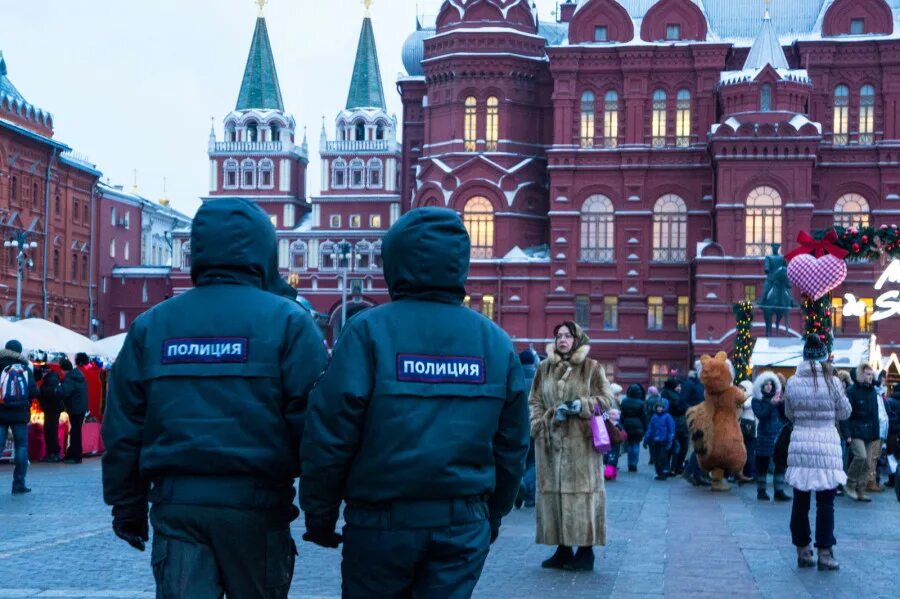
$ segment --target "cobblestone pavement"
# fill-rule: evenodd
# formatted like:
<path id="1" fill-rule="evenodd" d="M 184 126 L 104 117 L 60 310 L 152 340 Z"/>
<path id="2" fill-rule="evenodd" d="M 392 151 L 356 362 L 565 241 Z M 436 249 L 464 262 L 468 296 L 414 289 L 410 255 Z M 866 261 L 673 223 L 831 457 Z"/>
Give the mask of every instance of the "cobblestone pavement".
<path id="1" fill-rule="evenodd" d="M 544 571 L 539 565 L 552 549 L 533 545 L 533 510 L 520 510 L 507 518 L 486 566 L 475 596 L 485 598 L 580 597 L 788 597 L 792 599 L 807 597 L 896 597 L 898 565 L 900 561 L 900 505 L 891 492 L 876 496 L 869 506 L 838 497 L 836 512 L 837 555 L 843 569 L 838 573 L 819 573 L 815 569 L 798 572 L 788 530 L 790 504 L 759 503 L 752 485 L 723 494 L 693 488 L 681 479 L 660 482 L 652 480 L 649 466 L 642 464 L 639 474 L 621 473 L 618 481 L 608 484 L 609 545 L 598 552 L 595 572 L 586 575 Z M 5 463 L 0 467 L 0 598 L 154 598 L 148 553 L 140 554 L 116 539 L 110 529 L 109 510 L 101 502 L 99 459 L 93 458 L 78 466 L 35 464 L 28 474 L 33 493 L 24 497 L 9 494 L 12 467 Z M 302 543 L 291 598 L 339 598 L 339 554 Z M 296 522 L 295 538 L 300 539 L 303 524 Z"/>

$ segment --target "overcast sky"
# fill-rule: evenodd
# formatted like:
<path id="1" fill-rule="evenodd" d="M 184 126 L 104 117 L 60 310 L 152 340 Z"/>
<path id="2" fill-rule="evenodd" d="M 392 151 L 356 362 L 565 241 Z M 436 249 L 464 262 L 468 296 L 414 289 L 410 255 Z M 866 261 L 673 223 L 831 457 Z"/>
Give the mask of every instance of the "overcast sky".
<path id="1" fill-rule="evenodd" d="M 235 105 L 258 11 L 256 0 L 3 0 L 0 10 L 0 48 L 8 65 L 8 77 L 29 102 L 54 114 L 56 138 L 86 156 L 115 184 L 125 184 L 130 190 L 136 168 L 140 193 L 156 201 L 161 195 L 164 176 L 168 181 L 168 195 L 176 208 L 192 216 L 208 189 L 207 145 L 211 116 L 221 139 L 223 118 Z M 331 139 L 336 114 L 345 104 L 364 9 L 361 0 L 270 0 L 265 10 L 286 109 L 297 120 L 299 141 L 304 124 L 310 130 L 309 192 L 311 196 L 319 192 L 318 140 L 323 116 Z M 441 0 L 374 0 L 372 15 L 388 109 L 402 120 L 401 107 L 394 82 L 403 69 L 400 54 L 402 43 L 414 28 L 417 9 L 432 23 Z"/>

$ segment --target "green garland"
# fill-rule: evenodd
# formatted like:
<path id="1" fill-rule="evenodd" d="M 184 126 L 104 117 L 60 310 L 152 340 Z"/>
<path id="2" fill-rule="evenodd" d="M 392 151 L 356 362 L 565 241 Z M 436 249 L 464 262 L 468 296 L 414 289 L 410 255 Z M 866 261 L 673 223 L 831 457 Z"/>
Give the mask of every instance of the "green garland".
<path id="1" fill-rule="evenodd" d="M 753 317 L 753 303 L 744 301 L 733 305 L 733 311 L 737 320 L 737 334 L 732 362 L 735 370 L 735 376 L 734 385 L 746 380 L 750 380 L 752 376 L 752 369 L 751 358 L 754 343 L 751 334 L 751 329 Z"/>
<path id="2" fill-rule="evenodd" d="M 881 225 L 880 227 L 866 226 L 833 227 L 838 238 L 833 244 L 838 247 L 847 251 L 849 255 L 844 259 L 850 262 L 876 261 L 885 256 L 892 258 L 900 258 L 900 228 L 896 225 Z M 822 240 L 832 229 L 814 232 L 813 238 Z"/>
<path id="3" fill-rule="evenodd" d="M 829 355 L 832 353 L 834 341 L 832 329 L 832 294 L 830 293 L 817 300 L 813 300 L 803 295 L 802 306 L 805 317 L 805 330 L 806 334 L 816 334 L 827 348 Z"/>

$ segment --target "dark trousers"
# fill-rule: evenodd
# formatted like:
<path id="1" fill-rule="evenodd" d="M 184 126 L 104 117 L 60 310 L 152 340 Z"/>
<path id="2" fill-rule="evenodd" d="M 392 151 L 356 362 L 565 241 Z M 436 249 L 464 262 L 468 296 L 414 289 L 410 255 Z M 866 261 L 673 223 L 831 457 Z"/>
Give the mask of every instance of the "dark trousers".
<path id="1" fill-rule="evenodd" d="M 151 561 L 157 588 L 156 599 L 219 599 L 225 594 L 230 599 L 286 599 L 293 576 L 296 547 L 290 533 L 288 513 L 290 509 L 257 510 L 187 505 L 155 504 L 151 511 L 151 521 L 154 530 Z"/>
<path id="2" fill-rule="evenodd" d="M 836 490 L 832 490 L 815 492 L 816 500 L 816 517 L 815 546 L 819 549 L 829 549 L 837 543 L 834 537 L 834 499 Z M 809 513 L 811 505 L 811 492 L 795 490 L 793 501 L 790 526 L 793 544 L 798 547 L 806 547 L 811 541 L 811 532 L 809 520 Z"/>
<path id="3" fill-rule="evenodd" d="M 84 420 L 84 414 L 74 415 L 70 414 L 70 433 L 69 446 L 66 452 L 65 459 L 81 461 L 83 448 L 82 439 L 82 428 Z"/>
<path id="4" fill-rule="evenodd" d="M 672 453 L 671 467 L 670 471 L 674 473 L 683 471 L 690 442 L 688 433 L 676 433 L 675 440 L 675 447 Z"/>
<path id="5" fill-rule="evenodd" d="M 756 447 L 755 424 L 754 420 L 741 418 L 740 424 L 744 444 L 747 455 L 747 459 L 742 472 L 745 477 L 752 477 L 756 475 L 755 451 Z"/>
<path id="6" fill-rule="evenodd" d="M 28 423 L 11 424 L 0 424 L 0 454 L 4 450 L 7 442 L 9 430 L 12 429 L 13 441 L 13 448 L 12 461 L 14 462 L 13 485 L 13 490 L 24 489 L 29 462 L 28 455 Z"/>
<path id="7" fill-rule="evenodd" d="M 362 509 L 348 506 L 344 515 L 347 523 L 343 530 L 342 594 L 345 599 L 396 599 L 413 597 L 419 599 L 469 599 L 480 577 L 490 547 L 490 529 L 486 504 L 481 499 L 443 501 L 397 502 L 383 509 Z"/>
<path id="8" fill-rule="evenodd" d="M 60 412 L 56 411 L 44 411 L 44 435 L 46 451 L 46 457 L 61 457 L 61 451 L 59 443 L 59 426 Z"/>
<path id="9" fill-rule="evenodd" d="M 650 445 L 650 449 L 653 460 L 657 476 L 664 476 L 668 474 L 669 454 L 669 444 L 665 441 L 653 441 Z"/>

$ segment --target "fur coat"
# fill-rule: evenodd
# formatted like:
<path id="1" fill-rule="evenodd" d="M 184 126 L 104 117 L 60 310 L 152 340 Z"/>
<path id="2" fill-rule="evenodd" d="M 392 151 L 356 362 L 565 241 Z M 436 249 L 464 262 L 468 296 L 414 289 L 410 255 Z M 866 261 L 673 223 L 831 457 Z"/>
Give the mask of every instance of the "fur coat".
<path id="1" fill-rule="evenodd" d="M 688 421 L 691 432 L 691 440 L 700 465 L 705 470 L 721 469 L 732 472 L 740 472 L 746 463 L 747 455 L 739 422 L 738 414 L 746 400 L 744 390 L 733 385 L 733 371 L 725 353 L 721 352 L 714 357 L 705 356 L 701 359 L 702 367 L 700 377 L 705 389 L 705 402 L 688 410 Z"/>
<path id="2" fill-rule="evenodd" d="M 590 345 L 581 344 L 567 360 L 557 353 L 552 345 L 547 348 L 548 358 L 542 362 L 533 383 L 529 400 L 532 437 L 535 441 L 537 490 L 536 497 L 536 543 L 546 545 L 587 546 L 604 545 L 606 541 L 605 491 L 602 456 L 594 450 L 590 422 L 595 406 L 607 410 L 617 407 L 604 371 L 598 362 L 589 358 Z M 582 402 L 581 412 L 561 423 L 554 418 L 556 407 L 565 402 L 578 399 Z"/>

